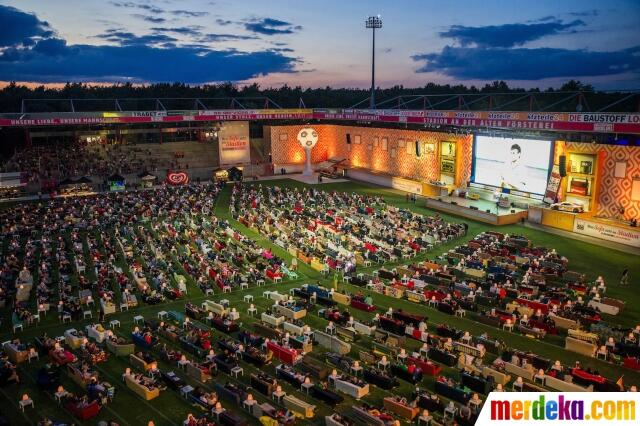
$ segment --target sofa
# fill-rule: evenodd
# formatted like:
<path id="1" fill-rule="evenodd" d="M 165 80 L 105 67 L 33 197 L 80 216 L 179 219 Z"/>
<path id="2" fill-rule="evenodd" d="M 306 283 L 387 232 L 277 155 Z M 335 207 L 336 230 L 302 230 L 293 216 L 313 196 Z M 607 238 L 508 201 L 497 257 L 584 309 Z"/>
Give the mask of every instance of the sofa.
<path id="1" fill-rule="evenodd" d="M 226 410 L 218 416 L 218 421 L 221 425 L 228 426 L 243 426 L 247 425 L 247 421 L 238 415 Z"/>
<path id="2" fill-rule="evenodd" d="M 392 364 L 391 369 L 391 373 L 395 376 L 405 381 L 409 382 L 413 384 L 417 384 L 421 381 L 423 377 L 422 370 L 414 364 L 415 365 Z"/>
<path id="3" fill-rule="evenodd" d="M 69 329 L 64 332 L 65 342 L 71 349 L 77 349 L 82 345 L 83 341 L 83 337 L 80 336 L 76 329 Z"/>
<path id="4" fill-rule="evenodd" d="M 275 391 L 276 387 L 275 381 L 271 377 L 261 374 L 251 374 L 250 379 L 250 386 L 255 389 L 259 392 L 269 397 Z"/>
<path id="5" fill-rule="evenodd" d="M 344 398 L 340 395 L 328 389 L 324 389 L 321 385 L 314 385 L 311 389 L 311 396 L 317 399 L 326 403 L 332 407 L 344 401 Z"/>
<path id="6" fill-rule="evenodd" d="M 297 325 L 291 322 L 286 322 L 286 321 L 282 324 L 285 332 L 289 332 L 292 335 L 298 336 L 303 334 L 303 326 Z"/>
<path id="7" fill-rule="evenodd" d="M 274 357 L 280 360 L 285 364 L 292 365 L 300 361 L 302 358 L 300 354 L 297 350 L 293 349 L 286 348 L 270 340 L 267 344 L 267 349 L 272 352 Z"/>
<path id="8" fill-rule="evenodd" d="M 354 417 L 357 423 L 366 425 L 371 426 L 386 426 L 385 421 L 369 413 L 366 409 L 362 407 L 354 406 L 352 408 Z"/>
<path id="9" fill-rule="evenodd" d="M 67 373 L 72 380 L 80 387 L 86 391 L 87 386 L 90 382 L 90 378 L 83 375 L 82 371 L 79 369 L 78 364 L 71 363 L 67 365 Z"/>
<path id="10" fill-rule="evenodd" d="M 492 379 L 487 379 L 482 376 L 478 376 L 471 374 L 467 372 L 462 372 L 460 375 L 460 380 L 461 384 L 476 392 L 483 394 L 488 394 L 492 390 L 493 386 Z"/>
<path id="11" fill-rule="evenodd" d="M 351 297 L 347 295 L 340 293 L 334 291 L 330 294 L 332 295 L 332 300 L 340 304 L 347 305 L 349 305 L 351 301 Z"/>
<path id="12" fill-rule="evenodd" d="M 411 356 L 407 358 L 407 364 L 414 364 L 421 369 L 423 374 L 431 376 L 437 376 L 441 372 L 442 368 L 438 365 L 428 360 Z"/>
<path id="13" fill-rule="evenodd" d="M 151 364 L 146 362 L 144 359 L 138 357 L 136 354 L 133 353 L 129 355 L 129 361 L 133 367 L 146 372 L 147 371 L 151 368 Z"/>
<path id="14" fill-rule="evenodd" d="M 451 386 L 444 382 L 438 380 L 435 383 L 435 391 L 440 394 L 447 398 L 463 404 L 467 403 L 471 397 L 471 393 L 466 391 L 465 388 L 455 386 Z"/>
<path id="15" fill-rule="evenodd" d="M 319 380 L 323 380 L 329 375 L 329 370 L 325 364 L 307 356 L 306 355 L 298 365 L 301 370 Z"/>
<path id="16" fill-rule="evenodd" d="M 328 349 L 333 352 L 337 352 L 341 354 L 348 354 L 351 350 L 351 344 L 344 342 L 338 338 L 318 330 L 314 330 L 314 340 L 320 345 Z"/>
<path id="17" fill-rule="evenodd" d="M 204 310 L 213 312 L 214 313 L 221 316 L 226 316 L 229 312 L 227 308 L 226 308 L 222 305 L 216 302 L 208 300 L 205 300 L 202 304 L 201 306 Z"/>
<path id="18" fill-rule="evenodd" d="M 222 372 L 226 374 L 231 374 L 231 370 L 238 365 L 237 360 L 233 358 L 225 356 L 223 353 L 220 353 L 215 356 L 213 360 L 217 367 L 218 371 Z"/>
<path id="19" fill-rule="evenodd" d="M 278 315 L 284 316 L 288 319 L 293 320 L 298 320 L 305 317 L 307 313 L 306 309 L 293 309 L 289 307 L 280 305 L 273 305 L 273 311 Z"/>
<path id="20" fill-rule="evenodd" d="M 355 321 L 353 326 L 356 331 L 360 334 L 364 335 L 369 336 L 373 335 L 375 333 L 376 327 L 375 325 L 369 325 Z"/>
<path id="21" fill-rule="evenodd" d="M 356 399 L 359 399 L 369 394 L 369 384 L 364 384 L 360 386 L 345 380 L 339 379 L 335 379 L 335 386 L 336 390 L 350 395 Z"/>
<path id="22" fill-rule="evenodd" d="M 458 358 L 456 355 L 445 350 L 432 347 L 428 349 L 428 358 L 445 365 L 451 367 L 457 364 Z"/>
<path id="23" fill-rule="evenodd" d="M 127 387 L 142 398 L 148 401 L 153 399 L 159 396 L 160 392 L 158 388 L 155 388 L 152 390 L 140 384 L 135 381 L 133 375 L 125 375 L 125 382 Z"/>
<path id="24" fill-rule="evenodd" d="M 389 390 L 399 385 L 398 381 L 394 375 L 389 374 L 384 371 L 372 368 L 368 368 L 363 371 L 363 379 L 368 382 L 380 388 Z"/>
<path id="25" fill-rule="evenodd" d="M 86 329 L 88 337 L 95 340 L 96 342 L 101 343 L 105 340 L 106 336 L 106 331 L 102 325 L 100 324 L 96 324 L 94 325 L 90 325 L 86 326 Z"/>
<path id="26" fill-rule="evenodd" d="M 207 351 L 191 342 L 186 336 L 179 337 L 180 347 L 192 354 L 200 358 L 204 357 Z"/>
<path id="27" fill-rule="evenodd" d="M 52 348 L 49 352 L 49 356 L 53 364 L 60 366 L 62 366 L 70 363 L 75 362 L 76 358 L 74 354 L 65 349 L 61 348 L 57 350 Z"/>
<path id="28" fill-rule="evenodd" d="M 554 321 L 556 327 L 560 329 L 566 330 L 575 329 L 579 327 L 578 322 L 572 319 L 561 317 L 554 314 L 550 312 L 549 318 Z"/>
<path id="29" fill-rule="evenodd" d="M 299 399 L 292 395 L 286 395 L 283 399 L 283 403 L 285 407 L 289 409 L 295 413 L 299 414 L 303 417 L 309 419 L 314 417 L 314 411 L 316 407 L 306 402 Z"/>
<path id="30" fill-rule="evenodd" d="M 236 405 L 240 406 L 246 398 L 247 394 L 243 389 L 235 385 L 224 385 L 220 383 L 216 383 L 215 388 L 216 393 L 218 394 L 219 398 L 223 398 L 231 401 Z"/>
<path id="31" fill-rule="evenodd" d="M 587 356 L 594 357 L 598 348 L 595 344 L 582 340 L 577 339 L 570 337 L 566 337 L 565 344 L 565 349 L 571 351 L 582 354 Z"/>
<path id="32" fill-rule="evenodd" d="M 506 385 L 511 379 L 511 375 L 497 370 L 488 366 L 483 366 L 480 371 L 480 374 L 484 377 L 489 378 L 487 377 L 492 377 L 492 380 L 497 384 Z"/>
<path id="33" fill-rule="evenodd" d="M 361 336 L 356 332 L 355 328 L 349 327 L 345 327 L 338 325 L 336 325 L 336 335 L 340 337 L 344 338 L 344 340 L 351 342 L 358 340 Z"/>
<path id="34" fill-rule="evenodd" d="M 77 404 L 71 401 L 67 401 L 64 405 L 65 409 L 69 412 L 75 417 L 83 421 L 89 420 L 95 417 L 99 414 L 101 407 L 97 400 L 95 400 L 88 404 Z"/>
<path id="35" fill-rule="evenodd" d="M 409 406 L 406 402 L 399 401 L 393 397 L 385 397 L 383 401 L 383 405 L 386 410 L 395 414 L 410 421 L 414 419 L 418 414 L 421 408 L 417 407 L 413 407 Z"/>
<path id="36" fill-rule="evenodd" d="M 589 385 L 589 387 L 585 387 L 578 384 L 566 381 L 549 375 L 544 375 L 544 382 L 545 386 L 556 391 L 565 392 L 593 392 L 593 385 Z"/>
<path id="37" fill-rule="evenodd" d="M 119 344 L 107 338 L 106 343 L 107 350 L 116 356 L 127 356 L 133 354 L 135 351 L 135 345 L 132 343 Z"/>
<path id="38" fill-rule="evenodd" d="M 24 349 L 25 350 L 20 350 L 15 344 L 10 341 L 4 343 L 3 348 L 4 351 L 7 355 L 10 361 L 14 364 L 18 364 L 23 362 L 28 359 L 28 350 Z"/>
<path id="39" fill-rule="evenodd" d="M 274 327 L 278 327 L 279 326 L 285 321 L 285 317 L 281 314 L 277 316 L 272 315 L 268 314 L 264 311 L 261 315 L 261 320 L 265 323 L 270 325 Z"/>
<path id="40" fill-rule="evenodd" d="M 504 362 L 504 368 L 507 373 L 511 374 L 516 377 L 520 376 L 528 380 L 533 380 L 533 376 L 537 373 L 536 372 L 531 364 L 527 364 L 524 368 L 510 362 Z"/>
<path id="41" fill-rule="evenodd" d="M 187 375 L 193 378 L 199 382 L 204 383 L 211 379 L 211 375 L 197 364 L 190 363 L 186 365 L 186 371 Z"/>

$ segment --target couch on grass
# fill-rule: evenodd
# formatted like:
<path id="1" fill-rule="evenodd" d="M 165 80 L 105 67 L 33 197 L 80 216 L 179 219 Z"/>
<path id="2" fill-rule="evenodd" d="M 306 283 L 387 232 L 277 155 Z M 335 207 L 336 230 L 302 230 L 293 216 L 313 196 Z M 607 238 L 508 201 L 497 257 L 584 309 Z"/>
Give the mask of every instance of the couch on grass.
<path id="1" fill-rule="evenodd" d="M 410 421 L 414 419 L 418 414 L 421 408 L 417 407 L 412 407 L 405 401 L 400 401 L 395 397 L 385 397 L 383 401 L 384 408 L 389 411 Z"/>
<path id="2" fill-rule="evenodd" d="M 106 346 L 108 351 L 117 356 L 127 356 L 133 354 L 135 351 L 135 345 L 132 343 L 128 343 L 120 344 L 108 339 L 106 342 Z"/>
<path id="3" fill-rule="evenodd" d="M 105 340 L 106 336 L 106 331 L 102 325 L 100 324 L 94 324 L 86 326 L 86 328 L 87 334 L 89 338 L 94 339 L 96 342 L 101 343 Z"/>
<path id="4" fill-rule="evenodd" d="M 134 376 L 129 374 L 130 375 L 125 375 L 125 382 L 127 387 L 142 398 L 148 401 L 153 399 L 159 396 L 160 392 L 157 387 L 151 390 L 147 387 L 139 383 L 134 380 Z"/>
<path id="5" fill-rule="evenodd" d="M 14 364 L 18 364 L 23 362 L 27 360 L 28 356 L 28 349 L 20 349 L 17 345 L 10 341 L 4 343 L 3 348 L 4 351 L 7 355 L 10 361 Z"/>
<path id="6" fill-rule="evenodd" d="M 314 330 L 314 340 L 320 345 L 328 349 L 333 352 L 337 352 L 341 354 L 348 354 L 351 350 L 351 344 L 344 342 L 335 336 L 333 336 L 318 330 Z"/>
<path id="7" fill-rule="evenodd" d="M 64 332 L 65 342 L 71 349 L 78 349 L 82 344 L 84 338 L 78 333 L 76 329 L 69 329 Z"/>
<path id="8" fill-rule="evenodd" d="M 186 369 L 187 375 L 202 383 L 204 383 L 211 379 L 212 377 L 209 372 L 202 368 L 197 364 L 192 362 L 186 365 Z"/>
<path id="9" fill-rule="evenodd" d="M 308 419 L 314 417 L 315 406 L 299 399 L 292 395 L 286 395 L 283 399 L 283 403 L 285 407 L 286 407 L 295 413 L 299 414 L 303 417 Z"/>
<path id="10" fill-rule="evenodd" d="M 266 314 L 268 313 L 264 312 L 261 315 L 261 320 L 265 323 L 270 325 L 274 327 L 278 327 L 279 326 L 285 321 L 285 317 L 281 314 L 277 315 Z"/>
<path id="11" fill-rule="evenodd" d="M 204 310 L 213 312 L 214 313 L 221 316 L 225 316 L 228 314 L 229 310 L 223 306 L 223 305 L 213 301 L 207 300 L 205 300 L 202 304 L 201 306 Z"/>
<path id="12" fill-rule="evenodd" d="M 483 366 L 480 371 L 481 376 L 488 378 L 492 376 L 494 383 L 498 384 L 505 385 L 511 380 L 511 375 L 508 374 L 495 369 L 488 366 Z"/>
<path id="13" fill-rule="evenodd" d="M 354 406 L 352 407 L 355 420 L 359 423 L 364 424 L 370 426 L 386 426 L 386 422 L 374 415 L 369 413 L 367 409 L 363 407 Z"/>
<path id="14" fill-rule="evenodd" d="M 69 399 L 64 405 L 65 409 L 71 413 L 75 417 L 83 421 L 89 420 L 95 417 L 99 414 L 101 407 L 97 400 L 95 400 L 89 403 L 75 403 Z"/>
<path id="15" fill-rule="evenodd" d="M 582 354 L 587 356 L 594 357 L 598 348 L 595 344 L 582 340 L 577 339 L 570 337 L 566 337 L 565 344 L 565 349 L 571 351 Z"/>
<path id="16" fill-rule="evenodd" d="M 566 381 L 549 375 L 544 375 L 544 382 L 545 386 L 556 391 L 565 392 L 593 392 L 593 385 L 589 385 L 587 388 L 576 383 Z"/>
<path id="17" fill-rule="evenodd" d="M 283 316 L 291 320 L 298 320 L 306 316 L 307 312 L 306 309 L 301 308 L 299 309 L 293 309 L 289 307 L 280 305 L 273 305 L 273 311 L 278 315 Z"/>
<path id="18" fill-rule="evenodd" d="M 132 366 L 133 366 L 137 369 L 145 372 L 151 369 L 151 363 L 148 363 L 143 359 L 139 357 L 134 353 L 133 353 L 129 355 L 129 360 Z"/>
<path id="19" fill-rule="evenodd" d="M 335 386 L 336 390 L 350 395 L 356 399 L 359 399 L 369 394 L 369 385 L 366 383 L 362 383 L 362 385 L 355 384 L 349 381 L 341 379 L 335 379 Z"/>

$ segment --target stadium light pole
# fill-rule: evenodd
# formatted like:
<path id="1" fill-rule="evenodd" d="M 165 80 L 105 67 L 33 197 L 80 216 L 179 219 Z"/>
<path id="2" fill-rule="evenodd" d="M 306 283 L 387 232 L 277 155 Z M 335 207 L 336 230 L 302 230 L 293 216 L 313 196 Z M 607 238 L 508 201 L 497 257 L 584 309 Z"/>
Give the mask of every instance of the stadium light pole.
<path id="1" fill-rule="evenodd" d="M 366 19 L 365 23 L 367 29 L 372 29 L 372 68 L 371 72 L 372 80 L 371 84 L 370 105 L 370 109 L 375 109 L 375 30 L 382 28 L 382 20 L 380 15 L 375 16 L 370 16 Z"/>

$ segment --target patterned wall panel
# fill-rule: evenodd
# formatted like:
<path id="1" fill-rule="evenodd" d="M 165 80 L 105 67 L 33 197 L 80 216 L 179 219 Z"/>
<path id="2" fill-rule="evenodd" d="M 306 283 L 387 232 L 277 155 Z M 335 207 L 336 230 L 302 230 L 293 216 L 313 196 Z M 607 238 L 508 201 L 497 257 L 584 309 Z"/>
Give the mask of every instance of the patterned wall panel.
<path id="1" fill-rule="evenodd" d="M 618 217 L 619 208 L 624 208 L 624 219 L 640 218 L 640 201 L 631 201 L 631 194 L 632 182 L 634 177 L 640 178 L 640 147 L 631 147 L 582 143 L 567 143 L 566 151 L 585 153 L 599 153 L 603 158 L 599 161 L 600 169 L 598 175 L 598 199 L 596 215 L 611 218 Z M 626 162 L 626 174 L 624 178 L 615 178 L 615 163 L 621 161 Z"/>
<path id="2" fill-rule="evenodd" d="M 458 144 L 460 150 L 459 155 L 457 176 L 459 177 L 459 182 L 469 182 L 471 178 L 472 165 L 473 145 L 473 135 L 469 135 L 464 137 L 460 137 L 462 142 Z"/>
<path id="3" fill-rule="evenodd" d="M 470 174 L 472 136 L 463 136 L 446 133 L 393 129 L 370 128 L 366 127 L 330 125 L 312 125 L 319 135 L 319 141 L 312 153 L 312 161 L 316 163 L 331 158 L 347 158 L 351 166 L 366 168 L 377 172 L 419 180 L 439 180 L 438 154 L 440 141 L 457 140 L 461 156 L 458 175 L 468 181 Z M 270 130 L 273 162 L 283 164 L 300 164 L 304 162 L 304 151 L 297 145 L 296 134 L 303 126 L 271 126 Z M 420 143 L 423 151 L 419 158 L 415 153 L 415 141 Z M 433 145 L 435 149 L 433 153 L 423 152 L 429 144 Z M 346 144 L 346 134 L 351 136 L 351 145 Z"/>

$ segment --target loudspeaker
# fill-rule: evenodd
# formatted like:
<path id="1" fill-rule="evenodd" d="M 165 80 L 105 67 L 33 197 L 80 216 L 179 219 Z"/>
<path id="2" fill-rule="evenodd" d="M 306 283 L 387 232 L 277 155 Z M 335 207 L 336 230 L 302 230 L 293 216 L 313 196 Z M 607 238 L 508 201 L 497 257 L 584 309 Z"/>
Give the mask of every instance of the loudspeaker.
<path id="1" fill-rule="evenodd" d="M 490 213 L 492 212 L 488 209 L 486 209 L 486 213 Z"/>
<path id="2" fill-rule="evenodd" d="M 516 211 L 512 209 L 511 212 L 512 214 L 516 213 Z"/>
<path id="3" fill-rule="evenodd" d="M 416 140 L 415 142 L 415 146 L 416 156 L 419 157 L 421 156 L 421 149 L 420 142 Z"/>
<path id="4" fill-rule="evenodd" d="M 450 201 L 450 204 L 455 205 L 457 205 L 457 202 L 455 201 Z"/>
<path id="5" fill-rule="evenodd" d="M 476 206 L 470 206 L 470 209 L 474 210 L 478 210 L 480 209 Z"/>
<path id="6" fill-rule="evenodd" d="M 346 136 L 346 142 L 347 144 L 351 144 L 351 138 L 350 133 L 347 133 Z"/>
<path id="7" fill-rule="evenodd" d="M 566 157 L 565 155 L 561 155 L 560 157 L 559 155 L 559 172 L 561 177 L 565 177 L 567 175 L 566 166 Z"/>

